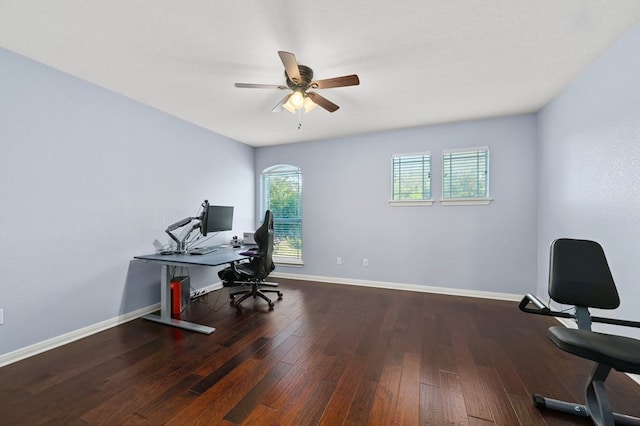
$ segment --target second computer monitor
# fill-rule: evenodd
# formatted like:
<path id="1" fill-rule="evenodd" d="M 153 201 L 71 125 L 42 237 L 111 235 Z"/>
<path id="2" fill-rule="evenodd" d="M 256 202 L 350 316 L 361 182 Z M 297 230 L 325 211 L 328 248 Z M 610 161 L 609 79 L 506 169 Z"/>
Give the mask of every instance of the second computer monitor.
<path id="1" fill-rule="evenodd" d="M 201 234 L 204 236 L 211 232 L 227 231 L 232 230 L 233 218 L 233 206 L 217 206 L 209 205 L 205 201 L 206 205 L 203 205 L 203 215 L 201 225 Z"/>

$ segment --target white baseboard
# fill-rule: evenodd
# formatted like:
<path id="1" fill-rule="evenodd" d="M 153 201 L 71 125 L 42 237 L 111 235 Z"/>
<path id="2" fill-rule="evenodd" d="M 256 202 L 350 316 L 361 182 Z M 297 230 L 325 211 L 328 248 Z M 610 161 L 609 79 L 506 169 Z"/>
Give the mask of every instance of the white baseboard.
<path id="1" fill-rule="evenodd" d="M 13 363 L 64 345 L 124 323 L 138 318 L 149 313 L 156 311 L 160 308 L 160 304 L 158 303 L 153 305 L 139 309 L 135 311 L 76 330 L 5 354 L 0 356 L 0 367 Z"/>
<path id="2" fill-rule="evenodd" d="M 410 284 L 351 279 L 305 275 L 274 272 L 269 276 L 291 279 L 332 283 L 380 288 L 432 293 L 458 296 L 482 298 L 509 301 L 520 301 L 524 295 L 504 293 L 490 292 L 447 288 Z M 563 318 L 555 318 L 563 325 L 570 328 L 577 328 L 576 322 Z M 628 376 L 640 386 L 640 375 L 625 373 Z"/>
<path id="3" fill-rule="evenodd" d="M 218 283 L 211 284 L 204 287 L 199 288 L 195 290 L 191 291 L 190 296 L 192 298 L 199 297 L 210 292 L 223 288 L 222 282 L 216 282 Z"/>
<path id="4" fill-rule="evenodd" d="M 126 314 L 61 335 L 2 355 L 0 355 L 0 367 L 8 365 L 30 357 L 64 345 L 105 330 L 122 324 L 156 311 L 160 309 L 160 304 L 158 303 L 153 305 L 136 310 Z M 191 292 L 191 297 L 198 297 L 205 294 L 223 287 L 221 281 L 198 289 Z"/>
<path id="5" fill-rule="evenodd" d="M 152 312 L 157 311 L 160 307 L 160 303 L 150 306 L 92 325 L 7 353 L 0 356 L 0 367 L 10 364 L 64 345 L 107 329 L 130 321 Z M 271 276 L 276 277 L 341 284 L 411 291 L 436 293 L 441 294 L 512 301 L 520 301 L 520 295 L 469 290 L 464 290 L 420 285 L 340 278 L 281 273 L 275 273 Z M 191 292 L 191 297 L 197 297 L 223 287 L 221 281 L 197 289 Z"/>
<path id="6" fill-rule="evenodd" d="M 432 293 L 459 296 L 511 301 L 521 301 L 522 295 L 503 293 L 448 288 L 401 283 L 396 283 L 377 281 L 316 276 L 284 273 L 272 273 L 273 278 L 281 278 L 370 287 Z M 94 334 L 115 326 L 122 324 L 158 310 L 161 305 L 158 303 L 111 319 L 40 342 L 0 356 L 0 367 L 5 366 Z M 191 292 L 191 297 L 198 297 L 204 294 L 223 288 L 222 282 L 218 282 L 198 289 Z M 567 319 L 557 318 L 558 321 L 567 327 L 576 328 L 575 322 Z M 640 375 L 627 374 L 633 381 L 640 385 Z"/>
<path id="7" fill-rule="evenodd" d="M 312 281 L 341 284 L 389 289 L 441 294 L 448 295 L 470 297 L 510 301 L 520 301 L 523 295 L 515 294 L 482 291 L 450 288 L 401 283 L 342 278 L 305 275 L 297 274 L 275 272 L 269 275 L 276 278 L 282 278 L 309 281 Z"/>
<path id="8" fill-rule="evenodd" d="M 624 373 L 628 376 L 635 382 L 636 382 L 636 384 L 640 385 L 640 375 L 636 374 L 626 373 Z"/>

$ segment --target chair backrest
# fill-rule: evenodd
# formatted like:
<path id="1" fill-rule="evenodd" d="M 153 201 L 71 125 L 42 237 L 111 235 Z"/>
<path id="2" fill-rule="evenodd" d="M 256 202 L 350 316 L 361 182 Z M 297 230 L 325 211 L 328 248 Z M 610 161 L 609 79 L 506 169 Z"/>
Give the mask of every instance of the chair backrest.
<path id="1" fill-rule="evenodd" d="M 618 307 L 620 302 L 618 293 L 602 247 L 595 241 L 561 238 L 554 241 L 551 246 L 549 278 L 549 294 L 556 302 L 569 305 L 607 309 L 614 309 Z"/>
<path id="2" fill-rule="evenodd" d="M 258 246 L 258 255 L 252 262 L 260 278 L 264 278 L 269 275 L 270 272 L 275 269 L 272 258 L 273 254 L 274 233 L 273 226 L 273 215 L 271 211 L 267 209 L 262 225 L 254 232 L 254 237 L 255 241 Z"/>

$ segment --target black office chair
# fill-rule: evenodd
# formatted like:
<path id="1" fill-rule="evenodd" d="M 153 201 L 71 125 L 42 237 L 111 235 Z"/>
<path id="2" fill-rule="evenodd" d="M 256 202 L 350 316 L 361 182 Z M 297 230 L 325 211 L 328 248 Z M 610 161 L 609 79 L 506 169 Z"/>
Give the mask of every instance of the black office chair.
<path id="1" fill-rule="evenodd" d="M 273 302 L 265 293 L 276 293 L 278 297 L 278 301 L 282 299 L 282 294 L 279 290 L 268 288 L 278 287 L 277 283 L 264 282 L 266 278 L 275 268 L 272 258 L 274 234 L 273 225 L 273 216 L 271 211 L 267 209 L 262 225 L 255 231 L 254 236 L 255 241 L 258 246 L 256 253 L 251 258 L 249 262 L 239 263 L 234 264 L 231 268 L 232 274 L 221 271 L 220 275 L 223 280 L 223 285 L 228 287 L 247 286 L 251 288 L 230 293 L 231 305 L 236 307 L 239 313 L 242 309 L 241 303 L 249 297 L 259 297 L 268 302 L 269 310 L 273 310 L 274 306 Z M 240 298 L 236 299 L 237 296 L 241 296 Z"/>
<path id="2" fill-rule="evenodd" d="M 639 322 L 621 320 L 591 316 L 588 308 L 615 309 L 620 303 L 618 293 L 602 247 L 596 242 L 584 240 L 566 239 L 558 239 L 553 242 L 551 248 L 549 279 L 549 294 L 553 300 L 561 304 L 575 305 L 575 314 L 553 311 L 535 296 L 530 294 L 526 295 L 520 303 L 520 310 L 529 313 L 576 319 L 578 329 L 555 326 L 550 327 L 547 334 L 550 340 L 561 349 L 574 355 L 594 361 L 596 365 L 586 384 L 586 405 L 566 402 L 533 394 L 535 407 L 546 408 L 591 418 L 596 425 L 633 424 L 640 425 L 640 418 L 633 417 L 613 412 L 605 390 L 604 382 L 612 368 L 624 373 L 640 374 L 640 340 L 627 337 L 591 331 L 591 323 L 595 322 L 634 327 L 640 327 Z"/>

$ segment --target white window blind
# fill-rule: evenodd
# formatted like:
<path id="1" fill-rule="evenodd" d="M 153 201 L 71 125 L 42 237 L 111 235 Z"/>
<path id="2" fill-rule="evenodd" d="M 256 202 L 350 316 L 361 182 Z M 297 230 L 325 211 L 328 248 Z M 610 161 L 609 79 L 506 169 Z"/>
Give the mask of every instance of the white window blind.
<path id="1" fill-rule="evenodd" d="M 392 160 L 393 181 L 392 184 L 392 201 L 410 201 L 431 200 L 431 157 L 430 152 L 422 152 L 424 153 L 393 155 Z"/>
<path id="2" fill-rule="evenodd" d="M 447 151 L 443 151 L 443 199 L 488 199 L 489 195 L 489 151 L 488 147 L 480 147 L 461 150 Z"/>
<path id="3" fill-rule="evenodd" d="M 285 165 L 279 165 L 264 170 L 261 176 L 261 217 L 264 217 L 265 210 L 270 209 L 274 217 L 274 258 L 286 261 L 302 261 L 302 214 L 301 210 L 302 204 L 302 177 L 301 170 L 295 166 Z"/>

